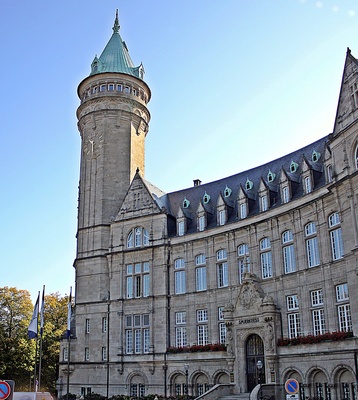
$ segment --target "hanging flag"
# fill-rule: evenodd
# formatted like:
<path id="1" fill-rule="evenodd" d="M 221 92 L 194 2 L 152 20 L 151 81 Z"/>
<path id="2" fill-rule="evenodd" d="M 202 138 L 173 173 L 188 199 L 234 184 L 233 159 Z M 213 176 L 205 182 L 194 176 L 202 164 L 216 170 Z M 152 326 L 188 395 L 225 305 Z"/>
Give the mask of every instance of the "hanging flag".
<path id="1" fill-rule="evenodd" d="M 33 339 L 37 338 L 38 334 L 38 322 L 39 306 L 39 302 L 40 292 L 38 292 L 38 296 L 35 304 L 33 313 L 32 318 L 29 325 L 28 330 L 28 337 L 29 339 Z"/>
<path id="2" fill-rule="evenodd" d="M 66 336 L 68 340 L 70 337 L 71 321 L 72 307 L 71 309 L 72 293 L 72 287 L 70 287 L 70 292 L 68 304 L 68 310 L 67 323 L 67 327 Z"/>
<path id="3" fill-rule="evenodd" d="M 40 318 L 40 332 L 41 338 L 43 334 L 44 322 L 44 303 L 45 289 L 45 285 L 43 285 L 42 303 L 41 305 Z"/>

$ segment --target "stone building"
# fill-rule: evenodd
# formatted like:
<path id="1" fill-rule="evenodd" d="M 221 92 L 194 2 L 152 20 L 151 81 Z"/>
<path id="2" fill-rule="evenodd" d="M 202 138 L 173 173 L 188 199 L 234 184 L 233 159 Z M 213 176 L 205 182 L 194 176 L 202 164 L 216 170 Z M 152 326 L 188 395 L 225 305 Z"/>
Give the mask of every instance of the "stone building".
<path id="1" fill-rule="evenodd" d="M 112 36 L 99 58 L 93 60 L 90 75 L 79 84 L 78 126 L 82 140 L 79 194 L 76 269 L 76 295 L 70 340 L 61 342 L 59 395 L 69 392 L 78 395 L 93 392 L 105 395 L 126 394 L 135 397 L 149 394 L 198 396 L 209 390 L 208 398 L 218 398 L 225 393 L 239 394 L 277 389 L 282 397 L 285 382 L 291 378 L 299 382 L 299 398 L 356 399 L 358 310 L 358 234 L 357 217 L 358 187 L 358 62 L 348 48 L 345 61 L 333 132 L 319 140 L 267 164 L 206 184 L 196 180 L 193 187 L 166 194 L 144 179 L 145 140 L 151 118 L 147 107 L 152 92 L 144 80 L 144 66 L 135 67 L 119 34 L 119 23 L 116 15 Z"/>

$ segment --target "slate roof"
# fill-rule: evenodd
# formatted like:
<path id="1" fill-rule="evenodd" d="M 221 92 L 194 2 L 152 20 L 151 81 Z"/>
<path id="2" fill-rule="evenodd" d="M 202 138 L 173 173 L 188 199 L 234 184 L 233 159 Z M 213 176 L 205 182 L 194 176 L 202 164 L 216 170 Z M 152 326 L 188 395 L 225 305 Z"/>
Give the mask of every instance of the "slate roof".
<path id="1" fill-rule="evenodd" d="M 118 17 L 118 9 L 117 11 L 113 28 L 113 33 L 110 39 L 99 58 L 96 55 L 91 65 L 91 71 L 90 75 L 93 75 L 101 73 L 112 72 L 124 73 L 142 79 L 141 75 L 145 72 L 142 65 L 135 67 L 129 54 L 128 49 L 124 41 L 122 41 L 119 31 L 120 27 Z"/>
<path id="2" fill-rule="evenodd" d="M 259 213 L 258 191 L 261 180 L 265 183 L 270 192 L 270 209 L 278 207 L 282 204 L 279 185 L 282 168 L 291 182 L 292 195 L 291 201 L 301 197 L 304 193 L 301 176 L 303 163 L 306 162 L 311 169 L 314 183 L 313 190 L 325 185 L 325 177 L 323 166 L 324 155 L 329 136 L 326 136 L 298 150 L 262 165 L 219 180 L 196 186 L 170 193 L 165 194 L 160 197 L 155 196 L 158 204 L 166 207 L 168 213 L 175 218 L 178 215 L 179 207 L 181 207 L 185 216 L 191 219 L 192 222 L 188 224 L 186 233 L 196 232 L 196 214 L 200 201 L 208 213 L 207 229 L 217 226 L 217 221 L 216 214 L 218 198 L 221 194 L 228 208 L 228 219 L 227 224 L 238 220 L 237 202 L 239 191 L 241 186 L 249 201 L 249 217 Z M 276 175 L 273 182 L 268 182 L 267 177 L 269 171 Z M 315 152 L 321 154 L 317 162 L 312 162 L 312 154 Z M 210 194 L 210 200 L 207 204 L 203 204 L 203 197 L 205 193 Z M 296 163 L 298 167 L 294 173 L 290 172 L 290 168 L 292 161 Z M 246 182 L 248 178 L 253 184 L 250 190 L 246 190 Z M 232 190 L 230 196 L 225 197 L 224 192 L 226 187 Z M 187 208 L 183 208 L 183 199 L 189 200 L 190 204 Z M 172 236 L 177 232 L 171 232 Z"/>

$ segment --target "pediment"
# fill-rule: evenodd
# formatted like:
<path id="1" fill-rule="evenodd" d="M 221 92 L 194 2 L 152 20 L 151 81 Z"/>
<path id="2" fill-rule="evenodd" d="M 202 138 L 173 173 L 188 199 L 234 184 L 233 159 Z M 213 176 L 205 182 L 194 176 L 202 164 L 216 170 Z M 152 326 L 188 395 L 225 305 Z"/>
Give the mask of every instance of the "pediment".
<path id="1" fill-rule="evenodd" d="M 163 212 L 154 198 L 151 194 L 147 186 L 144 181 L 141 177 L 138 170 L 134 177 L 128 190 L 118 214 L 115 220 L 117 221 L 129 219 L 142 216 L 149 215 L 158 214 Z"/>

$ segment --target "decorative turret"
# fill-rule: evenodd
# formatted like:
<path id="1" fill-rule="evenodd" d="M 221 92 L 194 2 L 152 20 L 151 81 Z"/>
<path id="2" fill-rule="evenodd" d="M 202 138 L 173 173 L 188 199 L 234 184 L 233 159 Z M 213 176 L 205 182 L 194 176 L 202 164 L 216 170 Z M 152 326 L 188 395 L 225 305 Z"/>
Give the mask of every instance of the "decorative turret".
<path id="1" fill-rule="evenodd" d="M 129 54 L 127 46 L 119 34 L 120 27 L 118 17 L 118 11 L 117 9 L 113 30 L 113 34 L 111 38 L 99 58 L 95 57 L 91 65 L 91 75 L 108 72 L 115 72 L 128 74 L 138 78 L 143 79 L 144 75 L 144 69 L 142 64 L 136 68 L 134 65 Z"/>

